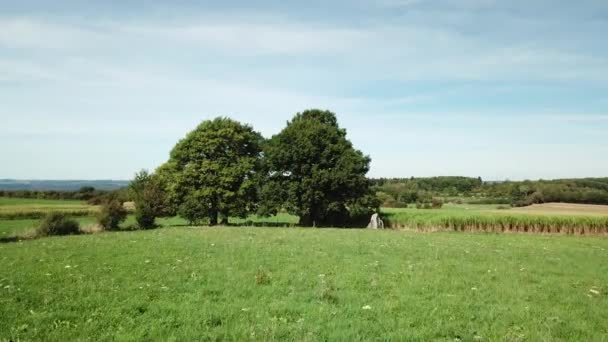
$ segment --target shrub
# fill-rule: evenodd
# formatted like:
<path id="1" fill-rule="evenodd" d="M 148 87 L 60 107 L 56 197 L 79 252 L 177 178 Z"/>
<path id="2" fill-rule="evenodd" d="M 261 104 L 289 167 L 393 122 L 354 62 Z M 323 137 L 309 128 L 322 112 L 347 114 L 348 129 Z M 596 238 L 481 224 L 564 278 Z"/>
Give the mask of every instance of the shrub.
<path id="1" fill-rule="evenodd" d="M 433 209 L 438 209 L 442 208 L 443 204 L 443 200 L 439 198 L 433 198 L 431 202 L 431 203 Z"/>
<path id="2" fill-rule="evenodd" d="M 134 179 L 131 183 L 130 188 L 131 195 L 134 200 L 135 212 L 135 217 L 140 229 L 145 229 L 155 228 L 155 218 L 169 213 L 168 200 L 163 187 L 162 179 L 157 175 L 153 175 L 144 169 L 136 174 Z"/>
<path id="3" fill-rule="evenodd" d="M 135 216 L 136 221 L 138 225 L 141 229 L 150 229 L 155 227 L 155 221 L 156 215 L 152 207 L 146 202 L 142 203 L 141 202 L 136 205 Z"/>
<path id="4" fill-rule="evenodd" d="M 97 217 L 98 223 L 106 229 L 110 230 L 114 230 L 118 229 L 120 223 L 124 221 L 127 216 L 127 212 L 120 201 L 114 199 L 106 201 L 102 206 L 101 210 Z"/>
<path id="5" fill-rule="evenodd" d="M 58 212 L 51 212 L 44 218 L 37 230 L 37 234 L 40 236 L 69 235 L 73 234 L 77 234 L 80 232 L 79 227 L 79 223 L 63 214 Z"/>

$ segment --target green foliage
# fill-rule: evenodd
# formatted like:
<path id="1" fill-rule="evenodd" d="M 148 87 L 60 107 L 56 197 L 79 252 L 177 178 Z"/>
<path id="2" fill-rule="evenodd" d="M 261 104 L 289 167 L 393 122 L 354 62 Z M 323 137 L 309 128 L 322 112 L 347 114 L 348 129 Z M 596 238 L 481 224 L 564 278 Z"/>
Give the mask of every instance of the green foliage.
<path id="1" fill-rule="evenodd" d="M 190 225 L 199 225 L 205 221 L 209 220 L 209 209 L 205 203 L 199 200 L 194 196 L 187 196 L 183 202 L 180 206 L 178 212 L 179 216 L 187 220 Z"/>
<path id="2" fill-rule="evenodd" d="M 217 224 L 219 217 L 226 218 L 230 216 L 245 217 L 248 213 L 256 211 L 257 203 L 258 171 L 260 166 L 262 137 L 249 126 L 227 118 L 215 118 L 217 119 L 202 122 L 197 128 L 176 144 L 171 152 L 169 161 L 161 168 L 161 177 L 167 181 L 172 203 L 179 208 L 179 212 L 188 216 L 184 217 L 192 222 L 198 221 L 204 216 L 208 218 L 211 225 Z"/>
<path id="3" fill-rule="evenodd" d="M 37 230 L 37 235 L 42 236 L 67 235 L 75 234 L 79 234 L 79 223 L 76 221 L 67 217 L 65 214 L 58 212 L 50 212 L 44 219 L 40 224 Z"/>
<path id="4" fill-rule="evenodd" d="M 136 206 L 135 215 L 135 219 L 137 223 L 139 228 L 144 229 L 150 229 L 155 227 L 156 214 L 152 208 L 146 203 L 143 203 Z"/>
<path id="5" fill-rule="evenodd" d="M 135 202 L 135 216 L 138 226 L 143 229 L 149 229 L 154 227 L 156 217 L 162 216 L 166 213 L 167 201 L 168 201 L 164 185 L 161 178 L 151 174 L 146 170 L 140 170 L 135 176 L 130 185 L 131 196 Z"/>
<path id="6" fill-rule="evenodd" d="M 264 146 L 266 178 L 262 187 L 262 202 L 260 214 L 273 214 L 282 208 L 300 217 L 300 224 L 306 226 L 324 226 L 329 225 L 340 226 L 348 223 L 352 215 L 349 208 L 357 206 L 360 212 L 364 207 L 367 214 L 371 214 L 379 204 L 374 198 L 369 182 L 365 176 L 369 169 L 370 158 L 355 149 L 346 137 L 346 130 L 339 127 L 335 114 L 328 111 L 308 110 L 296 115 L 279 134 L 272 137 Z M 360 200 L 366 198 L 365 203 Z"/>
<path id="7" fill-rule="evenodd" d="M 119 228 L 120 223 L 124 221 L 127 216 L 127 212 L 123 205 L 118 199 L 112 199 L 102 204 L 101 209 L 97 217 L 97 222 L 107 230 L 115 230 Z"/>
<path id="8" fill-rule="evenodd" d="M 419 196 L 429 192 L 432 196 L 451 197 L 459 197 L 471 204 L 512 204 L 516 206 L 526 206 L 537 203 L 558 202 L 589 204 L 608 204 L 608 178 L 559 179 L 555 180 L 522 181 L 514 182 L 510 181 L 498 182 L 482 182 L 480 178 L 456 177 L 445 177 L 413 178 L 399 179 L 372 179 L 375 190 L 388 195 L 383 198 L 383 207 L 396 207 L 395 203 L 410 203 L 419 201 Z"/>

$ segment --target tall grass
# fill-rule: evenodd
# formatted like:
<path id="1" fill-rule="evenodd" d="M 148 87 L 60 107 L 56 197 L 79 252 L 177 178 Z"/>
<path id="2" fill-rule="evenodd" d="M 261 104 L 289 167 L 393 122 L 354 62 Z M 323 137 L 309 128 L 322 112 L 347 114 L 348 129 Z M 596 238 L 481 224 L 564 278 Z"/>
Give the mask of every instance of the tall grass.
<path id="1" fill-rule="evenodd" d="M 44 218 L 49 212 L 60 212 L 68 216 L 76 217 L 80 217 L 96 215 L 99 211 L 99 207 L 90 205 L 80 201 L 70 200 L 27 199 L 19 198 L 10 198 L 0 197 L 0 220 L 38 219 Z"/>
<path id="2" fill-rule="evenodd" d="M 466 213 L 444 212 L 438 211 L 436 212 L 398 212 L 386 213 L 386 220 L 390 228 L 399 229 L 406 229 L 424 231 L 435 231 L 442 230 L 446 231 L 487 232 L 519 232 L 573 234 L 581 235 L 586 234 L 608 234 L 608 217 L 584 216 L 552 216 L 505 214 L 494 214 L 475 212 Z"/>

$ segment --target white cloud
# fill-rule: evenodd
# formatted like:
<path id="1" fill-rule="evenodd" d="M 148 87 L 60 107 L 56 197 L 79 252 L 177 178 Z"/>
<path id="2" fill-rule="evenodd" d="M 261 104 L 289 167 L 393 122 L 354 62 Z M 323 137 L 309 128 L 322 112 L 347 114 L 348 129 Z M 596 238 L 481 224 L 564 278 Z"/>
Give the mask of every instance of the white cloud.
<path id="1" fill-rule="evenodd" d="M 47 59 L 59 63 L 72 62 L 75 57 L 97 60 L 105 58 L 110 66 L 129 62 L 117 56 L 140 56 L 149 54 L 151 58 L 168 51 L 189 53 L 201 57 L 201 63 L 210 62 L 210 56 L 216 56 L 213 62 L 222 64 L 222 55 L 232 59 L 224 64 L 247 63 L 256 68 L 274 68 L 296 62 L 298 67 L 330 71 L 338 77 L 352 78 L 356 74 L 369 78 L 392 79 L 405 81 L 420 80 L 583 80 L 604 81 L 608 73 L 608 59 L 592 55 L 585 55 L 584 51 L 573 52 L 550 46 L 540 46 L 534 42 L 503 45 L 474 34 L 467 34 L 441 27 L 400 25 L 334 26 L 293 22 L 287 22 L 280 17 L 263 23 L 253 17 L 250 21 L 222 21 L 213 17 L 201 18 L 183 23 L 136 22 L 104 22 L 81 24 L 50 22 L 33 18 L 25 19 L 0 19 L 0 47 L 11 49 L 26 47 L 39 50 L 40 56 L 35 58 L 38 65 L 14 69 L 15 77 L 40 75 L 47 80 L 52 74 L 52 70 L 43 70 Z M 263 58 L 277 58 L 270 66 Z M 4 71 L 4 80 L 10 72 Z"/>
<path id="2" fill-rule="evenodd" d="M 107 45 L 110 41 L 110 37 L 101 32 L 97 32 L 89 28 L 65 23 L 55 23 L 35 18 L 18 17 L 16 18 L 0 18 L 0 47 L 11 48 L 25 48 L 57 50 L 74 49 L 84 49 L 100 45 Z"/>

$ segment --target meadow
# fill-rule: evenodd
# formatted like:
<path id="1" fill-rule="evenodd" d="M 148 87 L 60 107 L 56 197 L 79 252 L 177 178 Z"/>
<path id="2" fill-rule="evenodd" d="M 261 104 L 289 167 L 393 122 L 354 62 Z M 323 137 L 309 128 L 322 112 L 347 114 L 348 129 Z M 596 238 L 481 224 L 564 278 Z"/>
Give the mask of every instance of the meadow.
<path id="1" fill-rule="evenodd" d="M 506 217 L 526 218 L 603 220 L 607 215 L 552 215 L 543 207 L 536 213 L 498 208 L 494 205 L 446 205 L 440 209 L 385 209 L 385 218 L 392 224 L 409 225 L 417 221 L 421 226 L 386 230 L 296 228 L 297 218 L 286 213 L 270 218 L 252 216 L 246 219 L 231 219 L 232 227 L 191 227 L 179 217 L 157 219 L 159 229 L 143 231 L 128 230 L 136 224 L 132 215 L 121 225 L 126 231 L 44 238 L 0 244 L 0 340 L 194 340 L 443 340 L 447 341 L 510 340 L 602 340 L 608 333 L 608 287 L 608 241 L 604 237 L 527 234 L 487 234 L 436 226 L 433 233 L 423 233 L 429 223 L 470 218 L 502 220 Z M 95 213 L 97 209 L 77 201 L 56 201 L 0 199 L 0 208 L 6 212 L 27 207 L 46 211 L 73 206 Z M 1 219 L 0 238 L 20 234 L 37 226 L 40 219 Z M 82 226 L 95 224 L 95 216 L 75 217 Z"/>
<path id="2" fill-rule="evenodd" d="M 0 245 L 0 340 L 193 340 L 420 340 L 470 341 L 485 340 L 560 340 L 601 341 L 608 333 L 608 287 L 608 240 L 596 237 L 549 236 L 513 234 L 435 233 L 331 229 L 219 227 L 214 228 L 177 227 L 152 230 L 48 238 Z"/>

